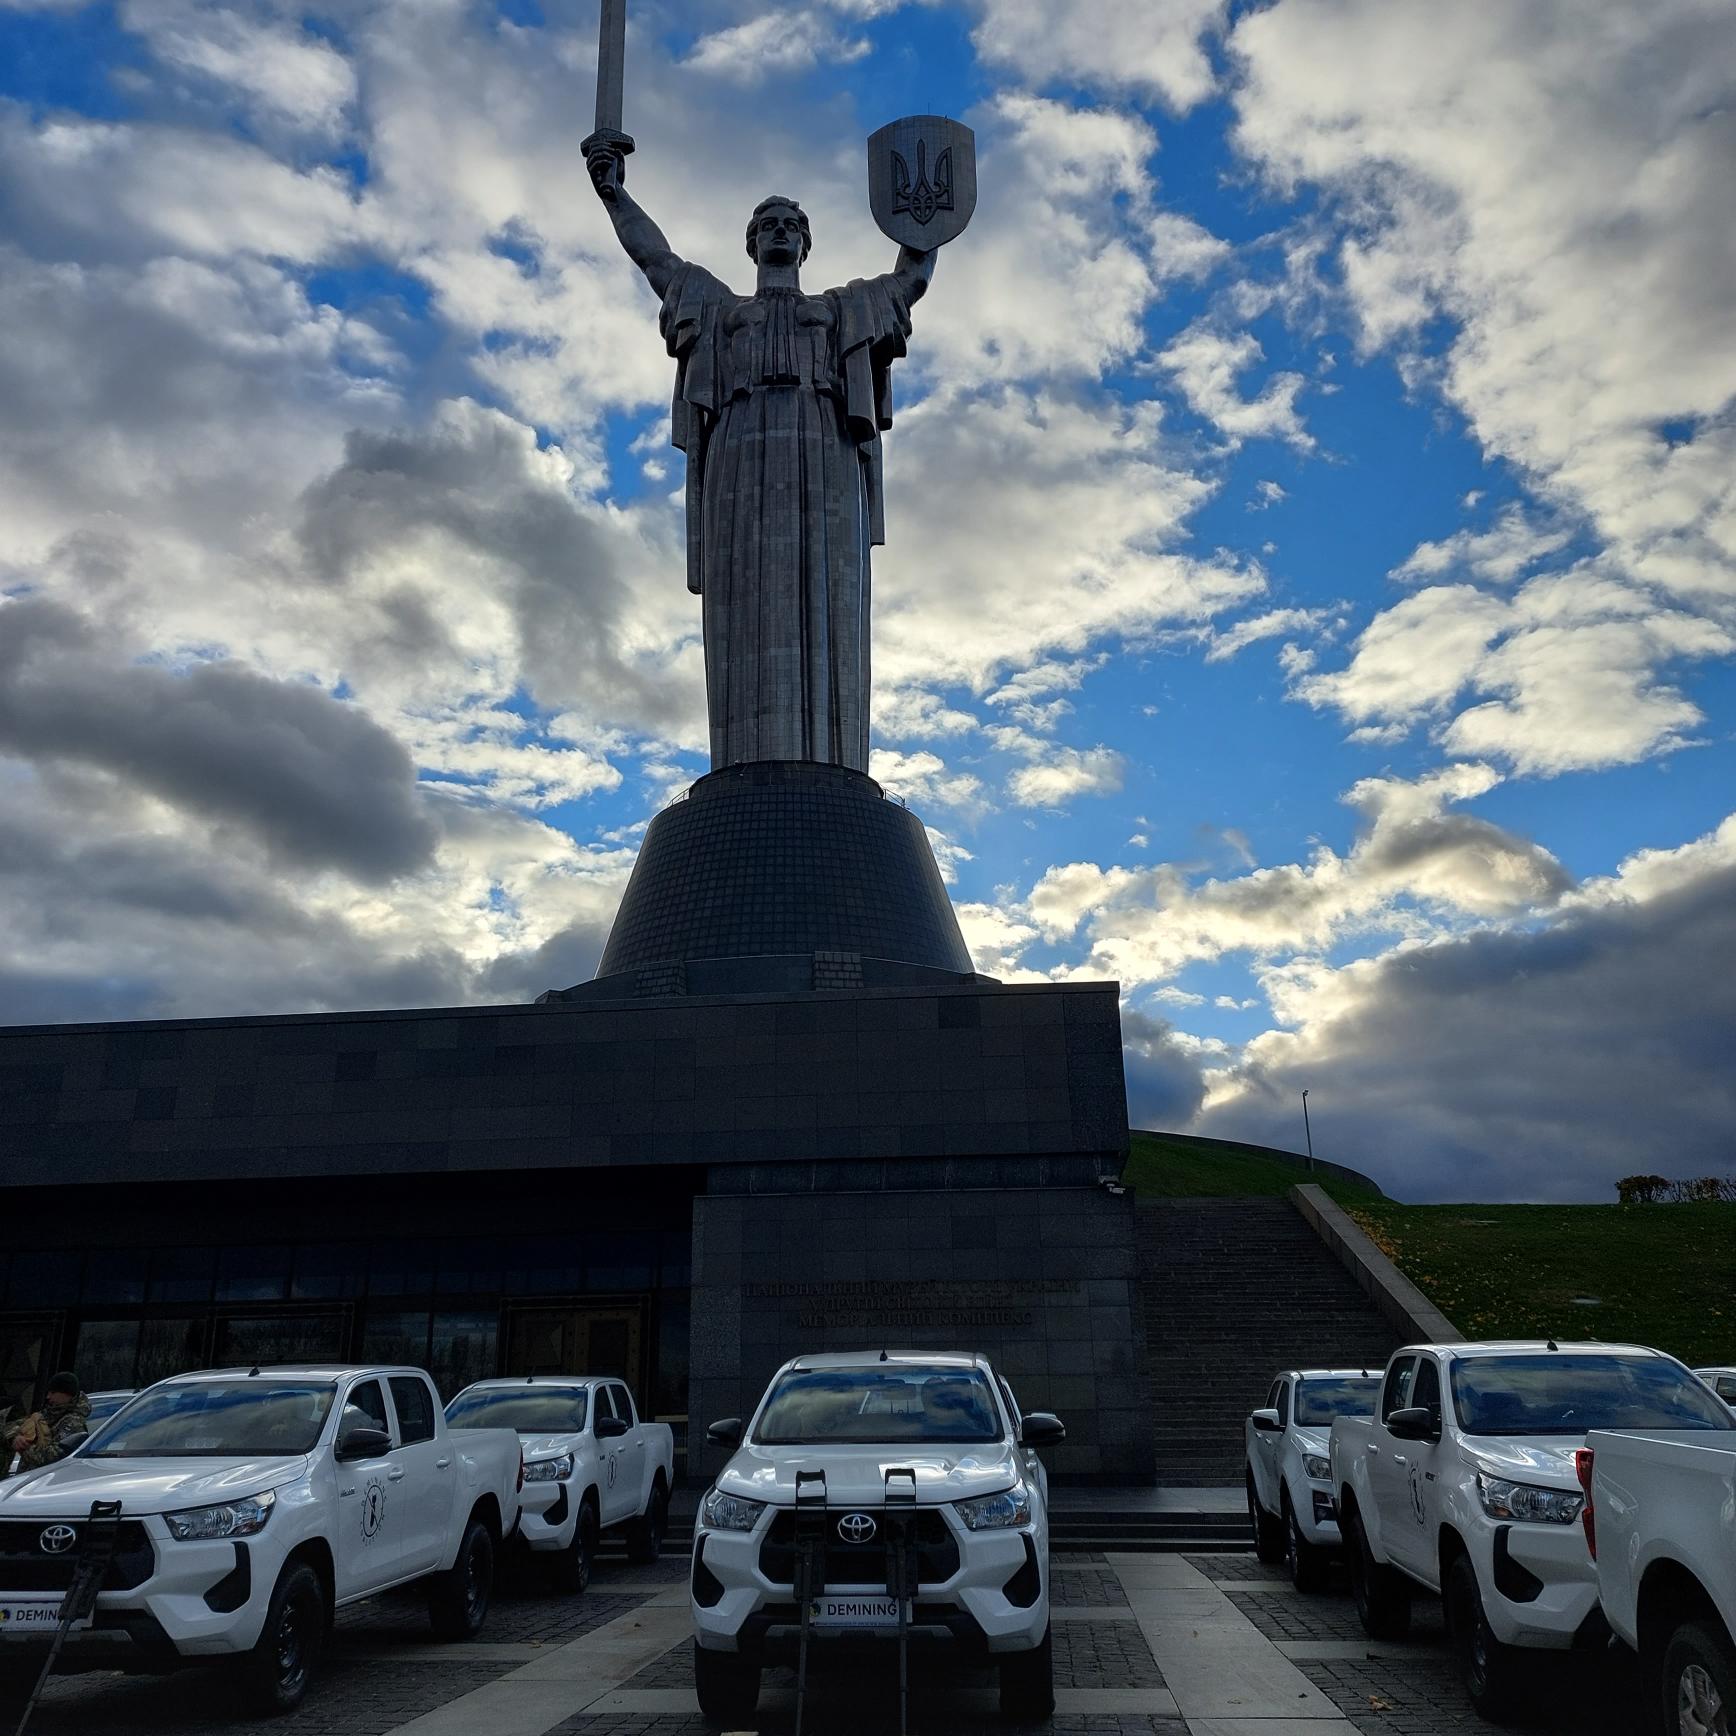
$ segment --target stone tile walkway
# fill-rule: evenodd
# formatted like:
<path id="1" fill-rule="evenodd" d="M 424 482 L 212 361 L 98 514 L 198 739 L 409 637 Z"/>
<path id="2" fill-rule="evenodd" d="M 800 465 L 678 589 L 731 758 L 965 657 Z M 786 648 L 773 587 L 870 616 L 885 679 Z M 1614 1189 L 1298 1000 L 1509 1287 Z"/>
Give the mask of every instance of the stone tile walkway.
<path id="1" fill-rule="evenodd" d="M 1052 1720 L 1022 1727 L 1034 1736 L 1468 1736 L 1492 1728 L 1477 1721 L 1454 1680 L 1437 1613 L 1419 1601 L 1415 1634 L 1404 1643 L 1367 1642 L 1343 1591 L 1307 1598 L 1248 1556 L 1126 1555 L 1056 1557 L 1054 1602 L 1057 1708 Z M 507 1582 L 480 1640 L 451 1647 L 431 1642 L 420 1598 L 359 1609 L 341 1622 L 320 1679 L 300 1713 L 271 1723 L 272 1736 L 654 1736 L 718 1736 L 699 1715 L 693 1694 L 683 1559 L 646 1569 L 606 1565 L 583 1598 L 558 1597 L 531 1575 Z M 93 1675 L 52 1681 L 31 1736 L 259 1736 L 223 1671 L 202 1668 L 162 1680 Z M 1553 1736 L 1629 1736 L 1642 1725 L 1631 1676 L 1607 1662 L 1539 1660 L 1539 1715 L 1527 1728 Z M 985 1736 L 1001 1731 L 994 1671 L 917 1663 L 912 1699 L 915 1736 Z M 810 1736 L 888 1736 L 898 1728 L 894 1671 L 817 1671 L 810 1685 Z M 771 1670 L 748 1736 L 791 1736 L 795 1683 L 789 1670 Z"/>

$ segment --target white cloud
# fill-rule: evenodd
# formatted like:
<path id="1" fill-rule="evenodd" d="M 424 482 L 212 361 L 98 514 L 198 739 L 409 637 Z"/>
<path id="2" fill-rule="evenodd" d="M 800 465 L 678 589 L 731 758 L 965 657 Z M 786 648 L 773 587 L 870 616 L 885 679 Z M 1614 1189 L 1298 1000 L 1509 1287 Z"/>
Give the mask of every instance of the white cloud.
<path id="1" fill-rule="evenodd" d="M 1570 879 L 1549 851 L 1476 816 L 1450 810 L 1494 787 L 1501 779 L 1485 765 L 1451 765 L 1415 781 L 1374 777 L 1357 783 L 1344 799 L 1362 815 L 1360 836 L 1344 856 L 1321 844 L 1307 863 L 1256 869 L 1235 877 L 1194 882 L 1177 864 L 1104 868 L 1087 861 L 1052 867 L 1039 878 L 1024 907 L 1048 941 L 1067 942 L 1084 926 L 1090 953 L 1073 974 L 1112 975 L 1127 985 L 1166 981 L 1191 964 L 1241 951 L 1262 959 L 1318 950 L 1348 936 L 1386 931 L 1426 932 L 1442 920 L 1499 920 L 1549 908 L 1567 891 Z"/>
<path id="2" fill-rule="evenodd" d="M 700 37 L 694 44 L 684 63 L 691 69 L 746 85 L 756 84 L 773 75 L 803 71 L 823 62 L 852 62 L 871 52 L 868 40 L 843 34 L 819 11 L 809 8 L 769 11 L 749 20 Z"/>
<path id="3" fill-rule="evenodd" d="M 1509 583 L 1547 556 L 1568 545 L 1572 535 L 1563 529 L 1545 530 L 1534 525 L 1521 507 L 1509 507 L 1491 528 L 1481 532 L 1464 529 L 1443 540 L 1422 542 L 1389 576 L 1405 583 L 1461 570 L 1478 579 L 1496 583 Z"/>
<path id="4" fill-rule="evenodd" d="M 925 750 L 907 754 L 876 747 L 870 753 L 869 773 L 891 794 L 919 810 L 945 808 L 968 816 L 982 813 L 988 807 L 980 778 L 972 773 L 950 769 L 938 755 Z"/>
<path id="5" fill-rule="evenodd" d="M 1024 807 L 1061 808 L 1081 795 L 1102 796 L 1118 792 L 1123 786 L 1126 770 L 1125 756 L 1101 744 L 1089 749 L 1078 749 L 1043 743 L 1041 757 L 1011 773 L 1006 783 L 1013 800 Z"/>
<path id="6" fill-rule="evenodd" d="M 1177 111 L 1186 111 L 1212 94 L 1215 81 L 1204 38 L 1220 29 L 1226 10 L 1225 0 L 1072 0 L 1060 7 L 1039 0 L 977 0 L 982 18 L 972 37 L 979 54 L 989 62 L 1010 65 L 1034 84 L 1065 77 L 1088 84 L 1152 95 Z"/>
<path id="7" fill-rule="evenodd" d="M 1234 447 L 1251 438 L 1279 438 L 1304 451 L 1315 445 L 1296 411 L 1296 399 L 1304 383 L 1302 375 L 1287 371 L 1274 374 L 1254 399 L 1240 396 L 1236 377 L 1263 357 L 1263 349 L 1251 332 L 1227 333 L 1205 318 L 1188 326 L 1156 358 L 1158 365 L 1172 375 L 1191 409 L 1214 425 Z"/>
<path id="8" fill-rule="evenodd" d="M 1638 1168 L 1685 1176 L 1726 1171 L 1736 1095 L 1728 1058 L 1736 1012 L 1736 825 L 1736 818 L 1679 851 L 1645 851 L 1563 901 L 1559 915 L 1539 926 L 1440 938 L 1334 968 L 1306 959 L 1264 973 L 1278 1018 L 1291 1029 L 1267 1031 L 1215 1076 L 1199 1130 L 1221 1137 L 1283 1142 L 1301 1087 L 1310 1086 L 1316 1144 L 1320 1154 L 1365 1170 L 1401 1199 L 1611 1199 L 1615 1179 Z"/>
<path id="9" fill-rule="evenodd" d="M 1206 662 L 1214 663 L 1228 660 L 1250 644 L 1297 631 L 1318 629 L 1330 613 L 1324 609 L 1287 608 L 1265 612 L 1232 624 L 1228 628 L 1210 630 Z"/>

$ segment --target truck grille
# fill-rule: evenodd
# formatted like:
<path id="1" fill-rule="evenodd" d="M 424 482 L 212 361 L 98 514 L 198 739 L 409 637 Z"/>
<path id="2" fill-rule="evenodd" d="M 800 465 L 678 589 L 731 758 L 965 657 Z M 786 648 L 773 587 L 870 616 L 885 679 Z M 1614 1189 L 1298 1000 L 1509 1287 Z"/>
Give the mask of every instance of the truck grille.
<path id="1" fill-rule="evenodd" d="M 83 1539 L 84 1520 L 0 1521 L 0 1592 L 62 1592 L 71 1585 Z M 154 1551 L 144 1525 L 138 1521 L 123 1521 L 119 1526 L 116 1549 L 101 1589 L 108 1591 L 130 1590 L 149 1579 L 155 1567 Z M 62 1552 L 50 1554 L 41 1545 L 44 1530 L 64 1524 L 76 1531 L 78 1540 Z"/>
<path id="2" fill-rule="evenodd" d="M 828 1511 L 825 1522 L 828 1542 L 822 1570 L 827 1586 L 853 1584 L 880 1585 L 886 1583 L 887 1565 L 883 1508 L 833 1508 Z M 942 1515 L 933 1509 L 917 1509 L 913 1526 L 918 1558 L 918 1583 L 924 1586 L 949 1580 L 960 1568 L 957 1541 Z M 794 1585 L 796 1556 L 796 1514 L 788 1510 L 777 1512 L 760 1549 L 760 1570 L 773 1584 Z M 837 1523 L 847 1512 L 866 1512 L 880 1529 L 869 1543 L 847 1544 L 837 1536 Z"/>

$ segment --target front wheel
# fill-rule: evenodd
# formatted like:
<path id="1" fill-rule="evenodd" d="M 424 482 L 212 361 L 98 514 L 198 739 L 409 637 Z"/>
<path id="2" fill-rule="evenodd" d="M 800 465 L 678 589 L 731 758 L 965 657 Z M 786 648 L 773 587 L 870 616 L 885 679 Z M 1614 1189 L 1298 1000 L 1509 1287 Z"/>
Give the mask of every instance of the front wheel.
<path id="1" fill-rule="evenodd" d="M 709 1650 L 694 1643 L 694 1669 L 697 1698 L 701 1711 L 708 1720 L 728 1726 L 743 1723 L 754 1715 L 760 1697 L 761 1671 L 757 1656 L 745 1653 L 727 1653 Z"/>
<path id="2" fill-rule="evenodd" d="M 1459 1555 L 1447 1575 L 1446 1604 L 1450 1637 L 1462 1683 L 1476 1713 L 1487 1722 L 1505 1722 L 1524 1709 L 1522 1690 L 1527 1673 L 1521 1651 L 1498 1640 L 1487 1622 L 1474 1567 L 1468 1555 Z"/>
<path id="3" fill-rule="evenodd" d="M 1246 1495 L 1250 1522 L 1254 1535 L 1257 1559 L 1263 1564 L 1274 1565 L 1285 1560 L 1285 1545 L 1282 1525 L 1279 1520 L 1267 1514 L 1258 1499 L 1253 1471 L 1250 1465 L 1246 1470 Z"/>
<path id="4" fill-rule="evenodd" d="M 551 1575 L 556 1590 L 573 1596 L 586 1591 L 592 1577 L 598 1544 L 599 1532 L 597 1510 L 591 1499 L 586 1498 L 581 1503 L 572 1541 L 566 1548 L 552 1557 Z"/>
<path id="5" fill-rule="evenodd" d="M 480 1519 L 472 1517 L 466 1526 L 453 1566 L 430 1578 L 428 1604 L 431 1625 L 436 1638 L 447 1641 L 471 1640 L 483 1627 L 491 1598 L 495 1553 L 493 1535 Z"/>
<path id="6" fill-rule="evenodd" d="M 1662 1718 L 1659 1728 L 1673 1736 L 1736 1736 L 1736 1652 L 1725 1635 L 1710 1622 L 1691 1622 L 1675 1629 L 1664 1650 L 1660 1697 Z"/>
<path id="7" fill-rule="evenodd" d="M 240 1663 L 248 1699 L 259 1712 L 269 1715 L 288 1713 L 300 1706 L 322 1653 L 327 1627 L 325 1592 L 317 1574 L 306 1563 L 292 1563 L 282 1571 L 272 1595 L 258 1641 Z"/>
<path id="8" fill-rule="evenodd" d="M 669 1501 L 668 1493 L 659 1475 L 653 1487 L 644 1512 L 625 1527 L 624 1534 L 628 1561 L 636 1565 L 651 1565 L 659 1559 L 663 1537 L 667 1528 Z"/>
<path id="9" fill-rule="evenodd" d="M 1343 1526 L 1351 1573 L 1353 1593 L 1359 1620 L 1369 1638 L 1394 1640 L 1404 1638 L 1410 1627 L 1412 1610 L 1409 1584 L 1395 1569 L 1375 1562 L 1359 1514 L 1352 1512 L 1345 1515 Z"/>
<path id="10" fill-rule="evenodd" d="M 1028 1651 L 1005 1654 L 999 1660 L 999 1708 L 1003 1719 L 1010 1722 L 1037 1722 L 1049 1718 L 1054 1709 L 1052 1629 L 1046 1629 L 1040 1645 Z"/>
<path id="11" fill-rule="evenodd" d="M 1329 1575 L 1329 1558 L 1326 1549 L 1309 1541 L 1302 1535 L 1294 1505 L 1287 1500 L 1285 1505 L 1286 1565 L 1291 1581 L 1297 1590 L 1308 1593 L 1325 1590 Z"/>

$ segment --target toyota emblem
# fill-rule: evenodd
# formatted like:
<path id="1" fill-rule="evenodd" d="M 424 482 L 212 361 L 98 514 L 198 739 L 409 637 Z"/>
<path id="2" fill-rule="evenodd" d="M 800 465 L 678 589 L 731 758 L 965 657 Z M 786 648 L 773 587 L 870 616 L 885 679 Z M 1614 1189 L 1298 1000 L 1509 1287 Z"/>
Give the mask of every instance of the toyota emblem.
<path id="1" fill-rule="evenodd" d="M 845 1515 L 838 1521 L 837 1530 L 841 1539 L 848 1544 L 866 1544 L 876 1536 L 877 1523 L 868 1513 L 854 1512 Z"/>
<path id="2" fill-rule="evenodd" d="M 74 1546 L 77 1540 L 77 1532 L 73 1526 L 62 1523 L 48 1526 L 40 1533 L 39 1540 L 40 1547 L 45 1553 L 53 1555 L 63 1554 Z"/>

